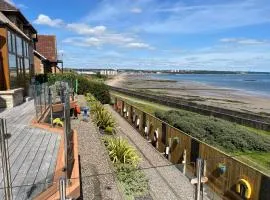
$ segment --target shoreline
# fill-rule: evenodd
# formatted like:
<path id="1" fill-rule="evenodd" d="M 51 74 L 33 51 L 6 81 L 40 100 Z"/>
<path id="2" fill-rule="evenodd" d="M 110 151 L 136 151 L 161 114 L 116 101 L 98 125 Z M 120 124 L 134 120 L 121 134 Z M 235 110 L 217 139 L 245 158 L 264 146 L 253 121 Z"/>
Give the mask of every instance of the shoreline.
<path id="1" fill-rule="evenodd" d="M 270 116 L 270 96 L 254 93 L 240 89 L 228 88 L 210 85 L 204 83 L 191 81 L 175 81 L 160 79 L 153 79 L 152 74 L 130 74 L 124 73 L 118 75 L 112 79 L 108 80 L 107 84 L 112 86 L 140 91 L 158 95 L 177 97 L 180 97 L 192 102 L 207 105 L 218 107 L 245 112 L 250 112 L 262 115 Z"/>
<path id="2" fill-rule="evenodd" d="M 161 80 L 165 82 L 173 82 L 184 83 L 194 85 L 203 86 L 208 87 L 204 90 L 211 90 L 210 88 L 212 88 L 212 90 L 221 90 L 235 91 L 240 92 L 246 95 L 254 96 L 258 97 L 258 95 L 265 98 L 269 98 L 270 101 L 270 93 L 268 93 L 265 91 L 246 90 L 243 88 L 232 87 L 228 87 L 216 85 L 213 83 L 207 83 L 203 81 L 184 80 L 164 79 L 159 79 L 152 76 L 157 74 L 154 74 L 149 76 L 149 78 L 153 78 L 152 79 L 157 81 Z M 203 90 L 205 89 L 203 88 L 198 88 L 195 90 Z M 171 75 L 169 74 L 163 74 L 166 75 Z"/>

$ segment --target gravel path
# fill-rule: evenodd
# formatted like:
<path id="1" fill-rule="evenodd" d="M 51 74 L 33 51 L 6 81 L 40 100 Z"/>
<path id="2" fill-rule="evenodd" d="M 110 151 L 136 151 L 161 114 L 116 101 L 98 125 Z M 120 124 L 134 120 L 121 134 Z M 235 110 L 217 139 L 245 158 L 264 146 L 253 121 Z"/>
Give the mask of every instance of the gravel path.
<path id="1" fill-rule="evenodd" d="M 108 110 L 112 113 L 118 124 L 117 131 L 120 136 L 127 138 L 132 145 L 136 148 L 141 155 L 142 159 L 140 166 L 144 171 L 149 180 L 150 189 L 150 193 L 153 199 L 158 200 L 194 200 L 194 188 L 186 177 L 174 166 L 166 159 L 151 145 L 142 137 L 139 134 L 136 130 L 115 111 L 109 106 L 106 106 Z"/>
<path id="2" fill-rule="evenodd" d="M 112 173 L 112 166 L 105 148 L 100 138 L 100 133 L 97 132 L 95 125 L 91 122 L 84 122 L 80 119 L 72 120 L 72 127 L 78 131 L 78 141 L 79 151 L 81 170 L 81 175 L 82 195 L 81 199 L 88 200 L 99 200 L 103 199 L 110 200 L 119 200 L 123 199 L 118 189 L 115 179 L 114 175 L 107 173 Z M 86 104 L 84 97 L 79 95 L 78 100 L 80 106 L 85 106 Z"/>

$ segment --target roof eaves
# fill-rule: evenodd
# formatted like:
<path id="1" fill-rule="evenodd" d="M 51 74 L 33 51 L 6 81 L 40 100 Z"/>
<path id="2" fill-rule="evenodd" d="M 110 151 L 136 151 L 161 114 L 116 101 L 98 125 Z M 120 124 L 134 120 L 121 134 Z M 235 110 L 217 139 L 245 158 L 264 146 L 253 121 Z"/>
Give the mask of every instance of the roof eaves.
<path id="1" fill-rule="evenodd" d="M 12 13 L 18 15 L 19 15 L 20 18 L 24 21 L 25 25 L 25 26 L 29 26 L 34 33 L 37 33 L 37 31 L 32 25 L 25 17 L 18 8 L 17 10 L 4 10 L 1 12 L 8 14 L 8 13 Z"/>
<path id="2" fill-rule="evenodd" d="M 2 24 L 7 26 L 15 31 L 25 38 L 25 39 L 30 40 L 30 39 L 27 35 L 22 32 L 24 31 L 22 31 L 13 23 L 1 12 L 0 13 L 0 21 L 2 21 Z"/>
<path id="3" fill-rule="evenodd" d="M 37 51 L 35 49 L 34 52 L 33 50 L 34 54 L 38 55 L 38 56 L 44 60 L 49 60 L 47 58 Z"/>

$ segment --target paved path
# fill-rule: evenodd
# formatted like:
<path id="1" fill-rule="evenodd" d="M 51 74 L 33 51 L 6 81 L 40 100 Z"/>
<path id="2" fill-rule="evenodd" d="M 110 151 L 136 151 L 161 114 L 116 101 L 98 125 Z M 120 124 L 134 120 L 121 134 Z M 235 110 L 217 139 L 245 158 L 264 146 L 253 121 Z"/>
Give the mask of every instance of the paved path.
<path id="1" fill-rule="evenodd" d="M 81 170 L 82 197 L 81 199 L 88 200 L 98 200 L 105 199 L 107 200 L 111 199 L 116 200 L 122 200 L 121 194 L 118 189 L 115 178 L 111 173 L 113 173 L 111 166 L 111 162 L 109 159 L 108 154 L 100 138 L 100 133 L 97 132 L 95 125 L 91 122 L 84 122 L 80 119 L 76 120 L 72 120 L 72 128 L 75 128 L 78 132 L 78 141 Z M 86 104 L 85 100 L 83 96 L 78 96 L 79 106 L 85 106 Z"/>
<path id="2" fill-rule="evenodd" d="M 30 101 L 14 108 L 6 109 L 0 113 L 0 118 L 7 118 L 8 132 L 12 136 L 8 139 L 10 160 L 13 197 L 14 200 L 19 199 L 31 199 L 43 191 L 49 186 L 53 179 L 54 172 L 60 141 L 60 136 L 56 134 L 48 132 L 44 130 L 32 127 L 29 125 L 35 114 L 33 101 Z M 2 164 L 1 163 L 0 187 L 3 188 Z M 3 193 L 3 189 L 0 189 L 0 199 L 4 199 Z"/>
<path id="3" fill-rule="evenodd" d="M 106 106 L 108 110 L 112 113 L 117 122 L 118 126 L 118 134 L 128 139 L 131 144 L 135 147 L 141 155 L 142 159 L 140 166 L 145 173 L 149 180 L 150 189 L 150 193 L 153 199 L 158 200 L 194 200 L 194 189 L 187 178 L 174 166 L 173 166 L 151 145 L 126 121 L 115 111 L 113 110 L 111 106 Z"/>

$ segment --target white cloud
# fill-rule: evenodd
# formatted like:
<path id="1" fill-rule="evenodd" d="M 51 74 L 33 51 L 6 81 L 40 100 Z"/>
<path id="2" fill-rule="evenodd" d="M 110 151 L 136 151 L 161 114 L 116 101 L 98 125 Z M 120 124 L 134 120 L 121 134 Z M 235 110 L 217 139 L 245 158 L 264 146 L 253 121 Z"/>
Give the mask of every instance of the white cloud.
<path id="1" fill-rule="evenodd" d="M 244 45 L 255 45 L 270 44 L 269 41 L 265 40 L 254 39 L 246 38 L 224 38 L 220 39 L 220 42 L 227 43 L 237 44 Z"/>
<path id="2" fill-rule="evenodd" d="M 52 19 L 48 16 L 43 14 L 40 14 L 36 20 L 34 20 L 34 23 L 40 25 L 47 25 L 53 27 L 59 27 L 63 25 L 64 24 L 63 20 L 59 19 Z"/>
<path id="3" fill-rule="evenodd" d="M 133 8 L 129 11 L 136 14 L 142 13 L 142 9 L 140 8 Z"/>
<path id="4" fill-rule="evenodd" d="M 101 34 L 105 32 L 107 28 L 104 26 L 100 26 L 90 27 L 89 25 L 82 23 L 69 23 L 71 24 L 67 24 L 67 26 L 66 26 L 68 29 L 73 31 L 79 34 L 84 35 L 97 35 Z"/>
<path id="5" fill-rule="evenodd" d="M 270 22 L 270 5 L 268 0 L 245 0 L 241 1 L 234 1 L 224 2 L 217 4 L 209 4 L 192 6 L 178 3 L 167 6 L 161 5 L 153 11 L 153 15 L 152 20 L 148 20 L 143 24 L 138 25 L 139 28 L 148 32 L 169 33 L 184 33 L 186 34 L 191 33 L 210 32 L 214 32 L 220 30 L 259 24 Z M 159 19 L 161 13 L 163 17 Z"/>
<path id="6" fill-rule="evenodd" d="M 94 37 L 84 36 L 86 37 L 75 37 L 67 38 L 62 42 L 71 44 L 74 46 L 94 47 L 100 47 L 104 45 L 113 45 L 117 47 L 139 48 L 149 48 L 151 47 L 147 44 L 143 43 L 136 43 L 134 38 L 121 34 L 105 33 L 105 34 Z"/>
<path id="7" fill-rule="evenodd" d="M 75 46 L 90 47 L 88 46 L 97 47 L 101 47 L 105 45 L 114 45 L 118 47 L 141 48 L 151 49 L 149 44 L 143 43 L 138 39 L 136 35 L 132 34 L 124 33 L 116 33 L 110 30 L 107 30 L 107 27 L 102 25 L 98 26 L 91 26 L 85 23 L 70 23 L 66 24 L 63 20 L 59 19 L 52 19 L 48 16 L 40 14 L 34 22 L 36 24 L 40 24 L 47 25 L 53 27 L 59 27 L 64 28 L 73 32 L 78 35 L 64 39 L 63 42 Z"/>
<path id="8" fill-rule="evenodd" d="M 87 46 L 100 47 L 104 45 L 114 45 L 118 47 L 139 48 L 143 48 L 148 49 L 152 48 L 148 44 L 141 42 L 140 42 L 136 35 L 123 33 L 115 33 L 111 31 L 107 30 L 108 29 L 104 26 L 97 26 L 93 27 L 88 25 L 84 23 L 70 23 L 72 24 L 67 24 L 66 28 L 80 35 L 83 35 L 80 37 L 76 37 L 68 38 L 63 42 L 68 43 L 77 46 Z"/>
<path id="9" fill-rule="evenodd" d="M 150 45 L 145 43 L 133 42 L 135 43 L 128 43 L 126 46 L 129 48 L 138 48 L 141 49 L 139 48 L 143 49 L 143 48 L 147 49 L 151 49 Z"/>

